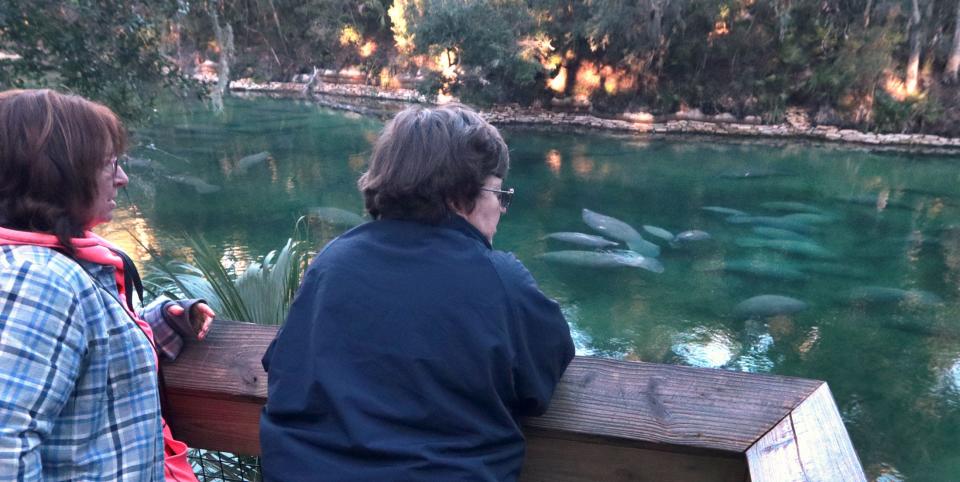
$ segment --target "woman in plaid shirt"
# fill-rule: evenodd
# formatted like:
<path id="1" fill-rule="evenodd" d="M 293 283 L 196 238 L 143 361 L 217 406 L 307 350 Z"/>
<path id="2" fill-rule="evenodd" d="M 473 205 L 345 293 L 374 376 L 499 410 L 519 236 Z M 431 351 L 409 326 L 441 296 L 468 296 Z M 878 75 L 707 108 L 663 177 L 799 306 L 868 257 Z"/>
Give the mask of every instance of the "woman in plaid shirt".
<path id="1" fill-rule="evenodd" d="M 178 354 L 185 336 L 204 338 L 214 314 L 204 302 L 157 300 L 139 313 L 134 311 L 132 294 L 139 279 L 128 257 L 89 229 L 111 219 L 117 191 L 129 181 L 118 161 L 127 143 L 121 122 L 108 108 L 76 96 L 63 95 L 46 89 L 0 92 L 0 480 L 141 481 L 196 481 L 186 457 L 186 445 L 173 439 L 161 416 L 157 371 L 159 354 L 172 358 Z"/>

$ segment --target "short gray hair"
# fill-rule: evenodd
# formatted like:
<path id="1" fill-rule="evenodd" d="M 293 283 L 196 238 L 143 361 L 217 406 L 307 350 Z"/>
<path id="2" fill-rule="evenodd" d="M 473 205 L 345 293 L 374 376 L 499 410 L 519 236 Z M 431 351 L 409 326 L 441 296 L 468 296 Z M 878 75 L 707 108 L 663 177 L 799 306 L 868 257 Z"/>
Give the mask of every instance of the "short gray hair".
<path id="1" fill-rule="evenodd" d="M 466 212 L 472 212 L 484 181 L 490 174 L 504 179 L 509 168 L 509 155 L 508 148 L 497 130 L 474 111 L 462 104 L 449 104 L 438 108 L 410 107 L 401 112 L 385 126 L 376 143 L 369 161 L 369 169 L 359 179 L 358 186 L 364 197 L 366 209 L 374 219 L 403 219 L 435 223 L 451 215 L 451 205 Z"/>

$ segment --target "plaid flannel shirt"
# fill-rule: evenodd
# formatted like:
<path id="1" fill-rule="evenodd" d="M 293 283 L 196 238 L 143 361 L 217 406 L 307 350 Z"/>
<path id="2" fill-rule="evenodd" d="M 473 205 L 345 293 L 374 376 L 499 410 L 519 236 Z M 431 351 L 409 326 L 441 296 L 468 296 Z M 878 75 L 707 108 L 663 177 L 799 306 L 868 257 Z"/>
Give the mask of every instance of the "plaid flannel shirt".
<path id="1" fill-rule="evenodd" d="M 88 274 L 74 261 L 50 249 L 31 246 L 0 246 L 0 480 L 163 481 L 163 443 L 155 357 L 150 341 L 114 298 L 91 280 L 94 275 L 102 286 L 115 291 L 114 268 L 81 261 Z M 145 318 L 157 332 L 158 351 L 175 357 L 183 341 L 162 321 L 161 309 L 166 300 L 158 300 L 144 310 Z"/>

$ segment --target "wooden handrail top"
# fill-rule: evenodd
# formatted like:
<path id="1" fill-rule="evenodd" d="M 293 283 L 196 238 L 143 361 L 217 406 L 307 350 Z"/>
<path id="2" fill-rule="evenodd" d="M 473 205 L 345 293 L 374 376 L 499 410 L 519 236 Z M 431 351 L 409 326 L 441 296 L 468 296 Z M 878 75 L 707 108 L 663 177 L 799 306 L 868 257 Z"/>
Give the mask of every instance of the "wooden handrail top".
<path id="1" fill-rule="evenodd" d="M 863 480 L 863 473 L 825 382 L 789 377 L 576 356 L 560 382 L 546 415 L 525 420 L 524 430 L 539 437 L 596 443 L 724 457 L 746 457 L 775 431 L 782 439 L 794 435 L 781 423 L 816 401 L 826 406 L 826 419 L 837 422 L 828 438 L 847 453 L 853 477 L 843 480 Z M 259 412 L 266 399 L 266 376 L 261 365 L 261 357 L 276 334 L 278 327 L 217 320 L 206 341 L 189 343 L 177 361 L 163 365 L 174 431 L 193 446 L 251 454 L 259 453 L 257 434 Z"/>

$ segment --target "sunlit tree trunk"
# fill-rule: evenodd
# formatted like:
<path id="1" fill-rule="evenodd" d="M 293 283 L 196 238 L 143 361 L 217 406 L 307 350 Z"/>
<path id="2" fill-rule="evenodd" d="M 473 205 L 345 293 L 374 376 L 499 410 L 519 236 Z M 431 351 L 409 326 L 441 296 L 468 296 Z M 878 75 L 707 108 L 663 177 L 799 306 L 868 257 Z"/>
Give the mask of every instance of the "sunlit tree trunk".
<path id="1" fill-rule="evenodd" d="M 229 88 L 230 76 L 230 65 L 232 61 L 234 53 L 234 38 L 232 26 L 228 23 L 224 26 L 220 25 L 218 13 L 215 5 L 207 4 L 207 10 L 208 14 L 213 22 L 215 37 L 220 49 L 220 53 L 218 65 L 218 84 L 216 89 L 212 96 L 212 101 L 215 112 L 223 112 L 223 98 L 226 94 Z"/>
<path id="2" fill-rule="evenodd" d="M 919 74 L 919 68 L 921 52 L 922 32 L 920 7 L 919 0 L 912 0 L 912 9 L 909 24 L 910 55 L 907 64 L 905 80 L 905 89 L 908 94 L 913 95 L 917 93 Z"/>
<path id="3" fill-rule="evenodd" d="M 863 16 L 864 20 L 864 28 L 868 28 L 870 24 L 870 21 L 872 13 L 873 4 L 873 0 L 867 0 L 866 7 L 865 7 Z"/>
<path id="4" fill-rule="evenodd" d="M 951 51 L 945 68 L 944 79 L 947 83 L 956 83 L 958 79 L 958 71 L 960 71 L 960 0 L 956 0 L 956 12 L 955 27 Z"/>

